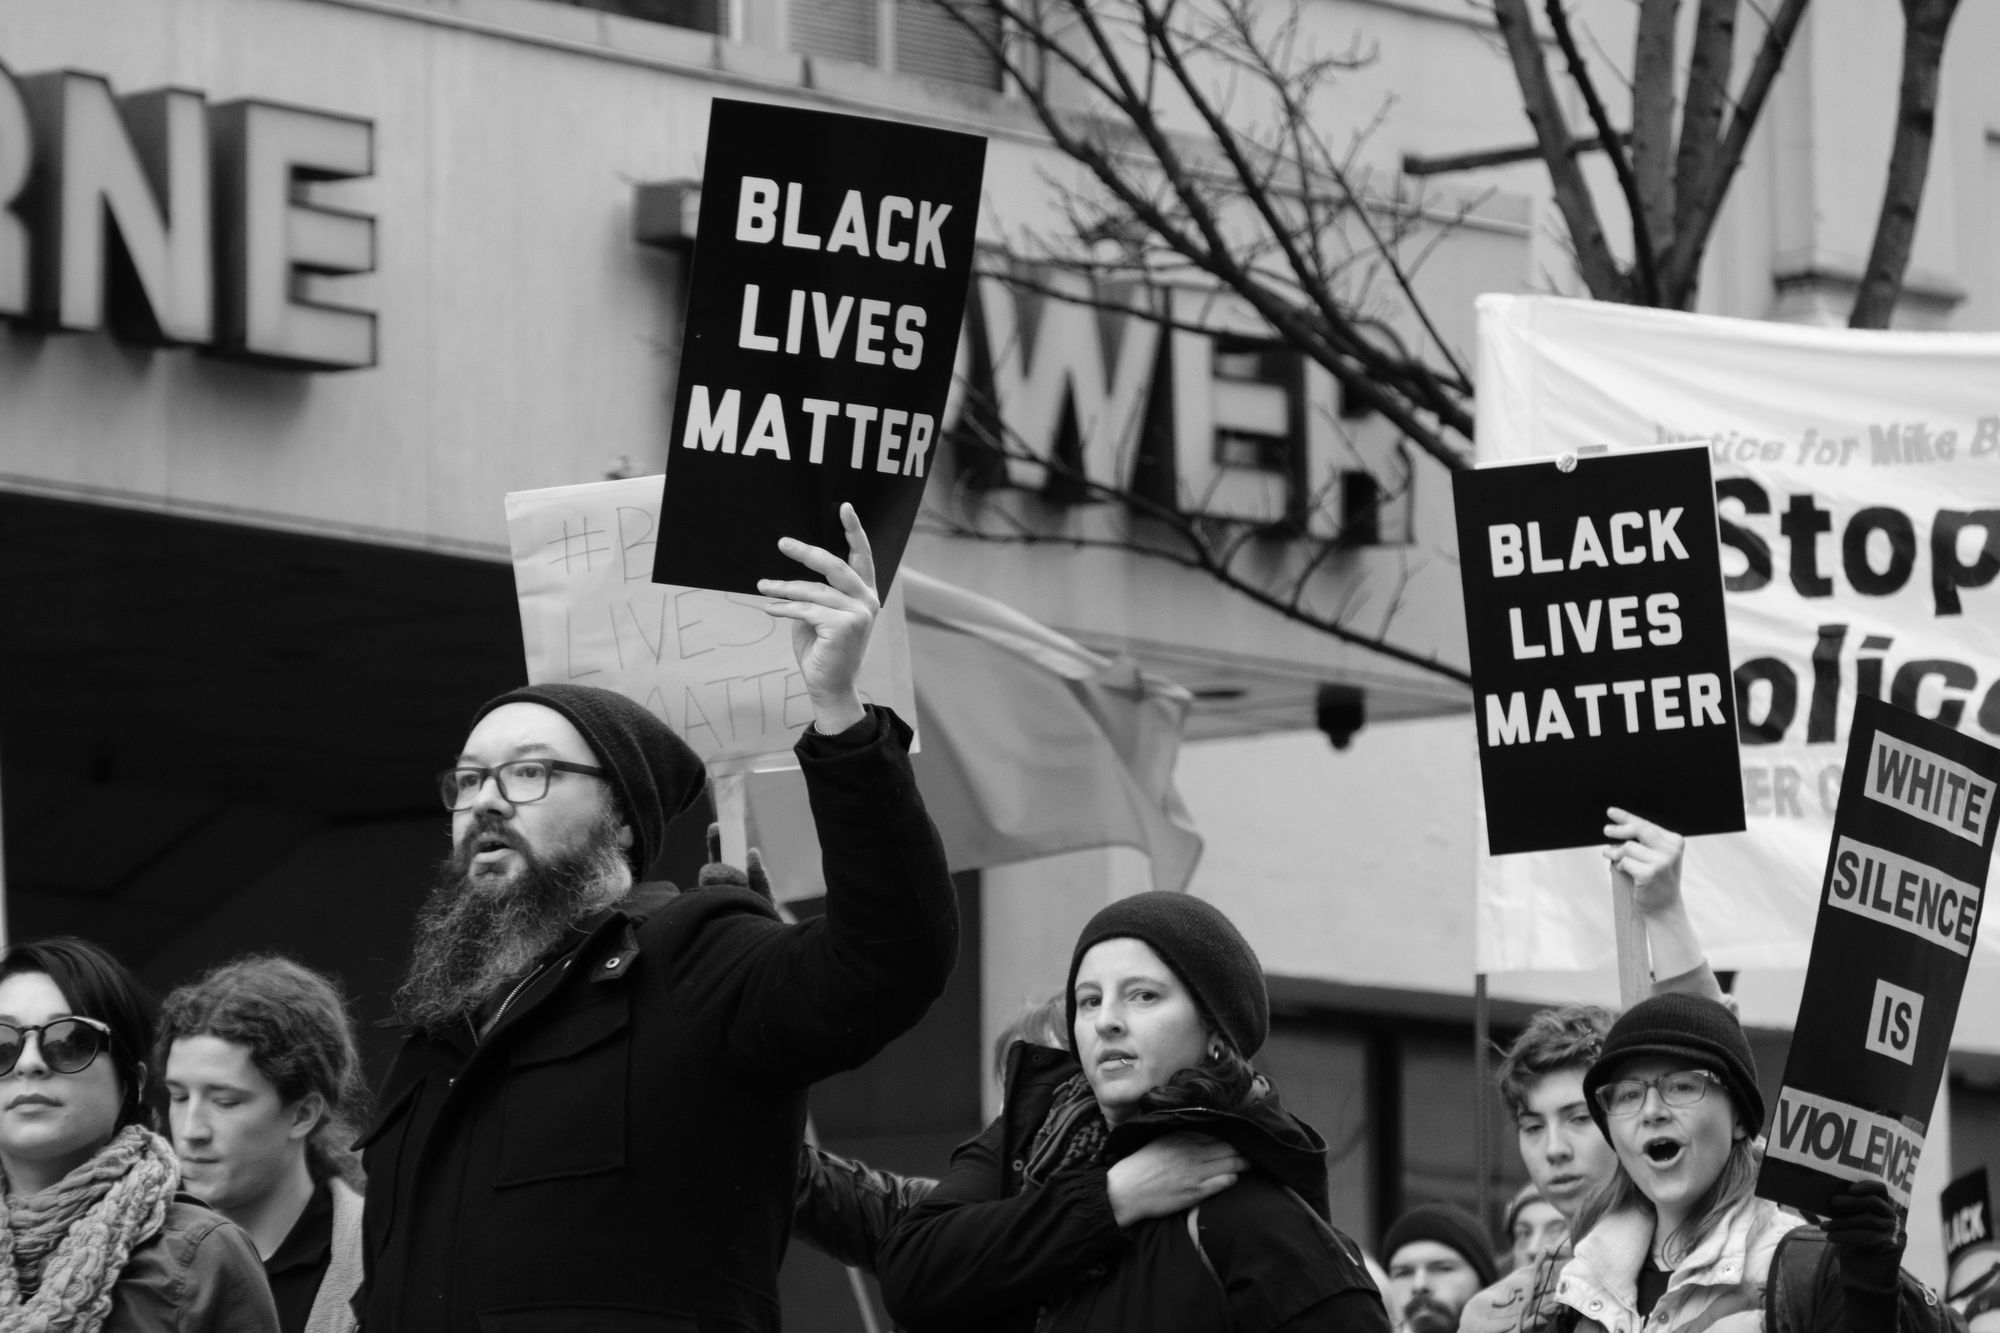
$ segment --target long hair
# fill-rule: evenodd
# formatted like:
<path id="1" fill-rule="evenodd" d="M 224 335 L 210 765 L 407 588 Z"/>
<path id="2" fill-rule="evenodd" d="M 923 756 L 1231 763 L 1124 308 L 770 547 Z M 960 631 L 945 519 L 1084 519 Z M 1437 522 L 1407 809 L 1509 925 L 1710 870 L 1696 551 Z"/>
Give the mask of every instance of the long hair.
<path id="1" fill-rule="evenodd" d="M 156 1100 L 157 1066 L 149 1070 L 146 1060 L 156 1007 L 152 995 L 124 964 L 100 945 L 74 936 L 58 936 L 14 946 L 0 956 L 0 980 L 23 974 L 45 974 L 61 992 L 72 1014 L 101 1021 L 112 1030 L 109 1053 L 120 1083 L 121 1101 L 116 1128 L 137 1124 L 157 1132 L 161 1124 Z"/>
<path id="2" fill-rule="evenodd" d="M 333 980 L 281 955 L 249 956 L 226 963 L 174 991 L 165 1002 L 155 1045 L 156 1062 L 162 1069 L 174 1041 L 208 1035 L 244 1047 L 251 1062 L 288 1105 L 316 1093 L 326 1108 L 306 1143 L 307 1165 L 316 1181 L 338 1176 L 359 1188 L 363 1182 L 360 1160 L 351 1146 L 365 1120 L 368 1098 L 352 1024 L 340 989 Z"/>
<path id="3" fill-rule="evenodd" d="M 1712 1234 L 1730 1210 L 1753 1195 L 1764 1152 L 1754 1137 L 1747 1134 L 1733 1142 L 1717 1179 L 1694 1201 L 1684 1225 L 1660 1240 L 1657 1251 L 1669 1266 L 1676 1265 Z M 1586 1198 L 1575 1219 L 1573 1234 L 1579 1241 L 1606 1215 L 1635 1207 L 1657 1217 L 1655 1208 L 1628 1174 L 1620 1160 L 1609 1178 Z"/>

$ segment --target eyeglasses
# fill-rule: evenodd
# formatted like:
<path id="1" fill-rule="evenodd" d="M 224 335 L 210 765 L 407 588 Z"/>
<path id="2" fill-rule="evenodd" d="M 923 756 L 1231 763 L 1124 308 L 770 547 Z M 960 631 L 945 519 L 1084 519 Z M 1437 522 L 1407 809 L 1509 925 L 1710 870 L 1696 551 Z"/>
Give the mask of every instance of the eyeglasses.
<path id="1" fill-rule="evenodd" d="M 1651 1080 L 1626 1079 L 1613 1081 L 1598 1088 L 1595 1095 L 1599 1106 L 1611 1117 L 1626 1117 L 1636 1114 L 1644 1103 L 1648 1089 L 1656 1088 L 1664 1105 L 1677 1107 L 1692 1105 L 1702 1100 L 1709 1085 L 1722 1083 L 1719 1076 L 1704 1070 L 1683 1070 L 1671 1072 Z"/>
<path id="2" fill-rule="evenodd" d="M 106 1023 L 85 1017 L 66 1017 L 38 1025 L 22 1025 L 0 1022 L 0 1076 L 12 1074 L 25 1051 L 29 1035 L 37 1036 L 42 1061 L 53 1071 L 63 1074 L 75 1074 L 87 1068 L 111 1045 L 112 1031 Z"/>
<path id="3" fill-rule="evenodd" d="M 460 767 L 444 770 L 437 775 L 440 794 L 447 810 L 456 812 L 470 808 L 489 776 L 497 782 L 502 799 L 515 805 L 539 801 L 546 796 L 554 773 L 565 772 L 603 778 L 604 770 L 597 767 L 557 760 L 521 759 L 490 767 Z"/>

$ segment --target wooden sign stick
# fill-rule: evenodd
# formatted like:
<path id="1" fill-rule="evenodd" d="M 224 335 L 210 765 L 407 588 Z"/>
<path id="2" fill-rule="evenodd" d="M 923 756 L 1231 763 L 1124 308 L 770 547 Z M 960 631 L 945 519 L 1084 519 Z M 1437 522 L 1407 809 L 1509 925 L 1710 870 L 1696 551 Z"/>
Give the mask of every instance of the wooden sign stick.
<path id="1" fill-rule="evenodd" d="M 724 864 L 747 869 L 748 834 L 747 825 L 747 776 L 739 771 L 725 774 L 711 773 L 710 780 L 717 822 L 720 826 L 721 857 Z"/>
<path id="2" fill-rule="evenodd" d="M 1620 1009 L 1628 1009 L 1646 997 L 1651 987 L 1651 970 L 1645 927 L 1636 906 L 1636 886 L 1631 878 L 1614 864 L 1610 868 L 1613 924 L 1619 980 Z"/>

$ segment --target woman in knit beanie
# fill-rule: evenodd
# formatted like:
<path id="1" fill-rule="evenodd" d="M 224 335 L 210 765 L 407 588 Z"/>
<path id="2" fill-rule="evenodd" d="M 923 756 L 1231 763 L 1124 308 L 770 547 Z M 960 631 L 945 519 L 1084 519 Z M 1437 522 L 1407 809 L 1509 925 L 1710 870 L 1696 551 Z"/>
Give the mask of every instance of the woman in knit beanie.
<path id="1" fill-rule="evenodd" d="M 1751 1048 L 1736 1018 L 1726 1007 L 1702 995 L 1662 994 L 1638 1003 L 1615 1022 L 1584 1079 L 1585 1099 L 1619 1160 L 1613 1175 L 1577 1212 L 1575 1252 L 1557 1280 L 1558 1323 L 1594 1333 L 1643 1326 L 1651 1333 L 1704 1329 L 1722 1319 L 1754 1321 L 1744 1333 L 1757 1333 L 1769 1284 L 1788 1329 L 1838 1329 L 1864 1333 L 1919 1333 L 1897 1314 L 1898 1266 L 1903 1243 L 1897 1217 L 1880 1180 L 1852 1185 L 1835 1200 L 1824 1234 L 1754 1193 L 1762 1156 L 1759 1138 L 1766 1112 Z M 1804 1278 L 1780 1281 L 1775 1264 Z"/>
<path id="2" fill-rule="evenodd" d="M 886 1239 L 877 1259 L 889 1312 L 911 1333 L 969 1329 L 1031 1333 L 1278 1333 L 1388 1333 L 1387 1316 L 1357 1247 L 1327 1222 L 1325 1143 L 1311 1128 L 1282 1109 L 1275 1090 L 1249 1063 L 1269 1033 L 1269 1006 L 1263 971 L 1246 940 L 1217 908 L 1184 893 L 1143 893 L 1106 906 L 1087 924 L 1072 950 L 1066 992 L 1068 1050 L 1017 1043 L 1009 1055 L 1003 1114 L 981 1135 L 956 1151 L 950 1172 Z"/>
<path id="3" fill-rule="evenodd" d="M 157 1132 L 144 1055 L 151 1040 L 151 1005 L 134 977 L 103 949 L 81 940 L 58 938 L 14 947 L 0 958 L 0 1189 L 4 1189 L 4 1216 L 0 1216 L 0 1333 L 275 1333 L 278 1321 L 257 1255 L 241 1231 L 178 1192 L 179 1173 L 172 1149 Z"/>

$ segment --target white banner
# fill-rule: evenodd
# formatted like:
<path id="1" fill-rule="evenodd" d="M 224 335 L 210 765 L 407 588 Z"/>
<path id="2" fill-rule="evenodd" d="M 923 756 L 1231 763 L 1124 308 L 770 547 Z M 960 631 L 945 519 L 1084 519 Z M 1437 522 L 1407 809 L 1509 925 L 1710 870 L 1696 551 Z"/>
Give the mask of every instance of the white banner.
<path id="1" fill-rule="evenodd" d="M 655 476 L 507 494 L 506 504 L 529 681 L 589 684 L 617 690 L 666 720 L 716 774 L 796 768 L 791 749 L 812 716 L 791 644 L 790 623 L 766 615 L 761 597 L 651 582 L 662 487 Z M 894 585 L 872 632 L 858 685 L 865 700 L 887 704 L 915 726 L 916 714 L 901 584 Z M 798 577 L 814 577 L 803 565 Z"/>
<path id="2" fill-rule="evenodd" d="M 1478 449 L 1482 461 L 1559 455 L 1592 445 L 1708 444 L 1716 477 L 1730 636 L 1741 723 L 1747 832 L 1693 840 L 1687 855 L 1686 895 L 1697 933 L 1717 968 L 1805 966 L 1838 794 L 1848 723 L 1856 693 L 1873 694 L 1996 744 L 2000 734 L 2000 335 L 1926 335 L 1808 328 L 1552 298 L 1489 295 L 1479 299 Z M 1479 858 L 1478 969 L 1494 973 L 1608 967 L 1613 957 L 1605 861 L 1592 850 Z M 1985 931 L 1973 964 L 2000 963 L 2000 931 Z"/>

